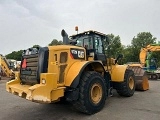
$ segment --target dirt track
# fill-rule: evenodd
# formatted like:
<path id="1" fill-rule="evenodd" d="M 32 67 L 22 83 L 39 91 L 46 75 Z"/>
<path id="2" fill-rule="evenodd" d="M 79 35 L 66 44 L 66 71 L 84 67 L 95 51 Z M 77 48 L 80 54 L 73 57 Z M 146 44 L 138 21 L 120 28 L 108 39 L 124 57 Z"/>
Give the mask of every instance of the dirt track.
<path id="1" fill-rule="evenodd" d="M 19 97 L 6 92 L 5 88 L 5 84 L 8 80 L 1 80 L 0 83 L 0 120 L 160 120 L 160 81 L 150 81 L 150 90 L 149 90 L 145 92 L 135 92 L 134 96 L 129 98 L 121 97 L 115 92 L 114 91 L 114 96 L 109 98 L 106 100 L 106 104 L 103 110 L 93 115 L 86 115 L 73 110 L 70 104 L 40 104 L 31 102 Z"/>

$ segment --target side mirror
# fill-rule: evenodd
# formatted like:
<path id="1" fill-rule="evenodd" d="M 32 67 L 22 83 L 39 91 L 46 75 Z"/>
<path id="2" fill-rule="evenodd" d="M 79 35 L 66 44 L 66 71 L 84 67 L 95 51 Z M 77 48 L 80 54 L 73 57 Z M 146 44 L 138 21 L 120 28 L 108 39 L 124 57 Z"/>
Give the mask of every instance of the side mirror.
<path id="1" fill-rule="evenodd" d="M 115 65 L 118 61 L 118 60 L 123 58 L 123 54 L 119 54 L 115 61 Z"/>

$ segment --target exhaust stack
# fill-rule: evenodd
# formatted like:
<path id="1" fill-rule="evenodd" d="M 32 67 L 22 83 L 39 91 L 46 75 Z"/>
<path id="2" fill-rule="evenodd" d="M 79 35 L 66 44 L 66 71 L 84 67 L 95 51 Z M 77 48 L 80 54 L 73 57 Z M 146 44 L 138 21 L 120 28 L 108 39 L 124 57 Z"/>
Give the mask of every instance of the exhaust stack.
<path id="1" fill-rule="evenodd" d="M 68 35 L 65 31 L 64 28 L 61 32 L 61 34 L 63 38 L 63 44 L 68 45 L 69 44 L 69 40 Z"/>

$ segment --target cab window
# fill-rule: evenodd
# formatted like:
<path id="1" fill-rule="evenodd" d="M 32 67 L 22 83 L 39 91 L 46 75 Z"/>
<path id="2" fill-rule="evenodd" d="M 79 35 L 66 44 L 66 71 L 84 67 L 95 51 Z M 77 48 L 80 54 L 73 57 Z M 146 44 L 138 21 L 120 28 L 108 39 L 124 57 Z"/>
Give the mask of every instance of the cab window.
<path id="1" fill-rule="evenodd" d="M 93 49 L 93 41 L 91 37 L 84 37 L 86 38 L 81 38 L 77 39 L 77 44 L 75 45 L 85 47 L 87 49 Z"/>
<path id="2" fill-rule="evenodd" d="M 95 45 L 96 53 L 103 53 L 102 46 L 102 42 L 100 37 L 96 37 L 94 38 L 95 40 Z"/>

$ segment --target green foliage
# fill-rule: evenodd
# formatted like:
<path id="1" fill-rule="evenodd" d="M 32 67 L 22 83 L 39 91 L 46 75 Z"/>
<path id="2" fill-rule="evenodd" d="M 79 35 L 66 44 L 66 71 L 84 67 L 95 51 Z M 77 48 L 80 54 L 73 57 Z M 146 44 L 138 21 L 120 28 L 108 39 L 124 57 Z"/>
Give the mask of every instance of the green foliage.
<path id="1" fill-rule="evenodd" d="M 123 52 L 124 52 L 125 56 L 125 62 L 139 62 L 139 55 L 141 48 L 142 48 L 150 44 L 152 44 L 156 42 L 156 38 L 154 37 L 153 36 L 150 32 L 140 32 L 142 33 L 138 33 L 137 36 L 132 39 L 131 45 L 126 47 Z"/>
<path id="2" fill-rule="evenodd" d="M 126 46 L 125 45 L 122 52 L 124 56 L 123 59 L 123 63 L 132 62 L 133 62 L 134 56 L 132 54 L 134 51 L 133 47 L 130 45 Z M 137 62 L 138 62 L 138 61 L 137 60 Z"/>
<path id="3" fill-rule="evenodd" d="M 113 34 L 109 34 L 107 35 L 109 40 L 109 44 L 108 47 L 106 43 L 104 46 L 106 50 L 106 55 L 110 57 L 116 58 L 118 54 L 122 53 L 123 47 L 121 43 L 120 37 L 118 36 L 114 36 Z"/>
<path id="4" fill-rule="evenodd" d="M 20 61 L 21 59 L 21 57 L 23 50 L 19 50 L 21 51 L 13 51 L 13 52 L 6 55 L 6 58 L 9 59 L 14 59 Z"/>
<path id="5" fill-rule="evenodd" d="M 13 52 L 6 55 L 6 58 L 9 59 L 14 59 L 20 61 L 21 59 L 22 54 L 23 50 L 18 50 L 20 51 L 13 51 Z M 39 47 L 41 46 L 38 45 L 33 45 L 34 48 Z"/>
<path id="6" fill-rule="evenodd" d="M 57 39 L 53 39 L 51 43 L 47 44 L 50 46 L 57 45 L 62 45 L 63 44 L 62 41 L 58 41 Z"/>
<path id="7" fill-rule="evenodd" d="M 39 45 L 33 45 L 33 48 L 37 48 L 41 46 Z"/>
<path id="8" fill-rule="evenodd" d="M 154 37 L 153 36 L 150 32 L 140 32 L 142 33 L 138 33 L 137 36 L 132 39 L 131 45 L 135 48 L 141 48 L 146 46 L 150 44 L 152 44 L 156 42 L 156 38 Z"/>

